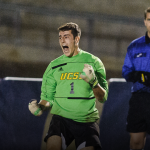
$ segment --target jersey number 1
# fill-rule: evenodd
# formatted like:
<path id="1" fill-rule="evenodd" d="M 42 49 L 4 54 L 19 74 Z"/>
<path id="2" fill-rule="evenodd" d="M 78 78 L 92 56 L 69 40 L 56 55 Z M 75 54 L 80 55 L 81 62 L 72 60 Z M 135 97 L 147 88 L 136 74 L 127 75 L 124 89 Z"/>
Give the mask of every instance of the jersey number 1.
<path id="1" fill-rule="evenodd" d="M 71 89 L 70 94 L 74 94 L 74 90 L 73 92 L 74 88 L 74 82 L 73 82 L 69 85 L 71 85 Z"/>

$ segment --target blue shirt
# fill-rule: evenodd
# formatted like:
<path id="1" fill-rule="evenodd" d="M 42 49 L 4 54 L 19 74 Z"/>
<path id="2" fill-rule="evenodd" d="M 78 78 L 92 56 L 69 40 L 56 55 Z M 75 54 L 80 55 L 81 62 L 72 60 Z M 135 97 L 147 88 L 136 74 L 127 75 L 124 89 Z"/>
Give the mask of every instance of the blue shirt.
<path id="1" fill-rule="evenodd" d="M 137 82 L 134 82 L 132 81 L 133 77 L 130 76 L 132 71 L 141 71 L 150 72 L 150 39 L 146 32 L 146 35 L 132 41 L 128 47 L 126 56 L 124 62 L 124 64 L 122 68 L 122 75 L 126 80 L 128 82 L 133 82 L 132 88 L 131 91 L 132 92 L 146 92 L 150 93 L 150 87 L 146 86 L 141 83 Z"/>

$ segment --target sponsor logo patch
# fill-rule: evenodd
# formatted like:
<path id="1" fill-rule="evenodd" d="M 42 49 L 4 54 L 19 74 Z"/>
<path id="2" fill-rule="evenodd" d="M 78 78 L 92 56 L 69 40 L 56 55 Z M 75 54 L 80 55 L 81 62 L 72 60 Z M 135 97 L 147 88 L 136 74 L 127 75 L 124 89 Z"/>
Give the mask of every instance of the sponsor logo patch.
<path id="1" fill-rule="evenodd" d="M 146 53 L 136 53 L 134 56 L 134 58 L 145 57 L 146 57 Z"/>

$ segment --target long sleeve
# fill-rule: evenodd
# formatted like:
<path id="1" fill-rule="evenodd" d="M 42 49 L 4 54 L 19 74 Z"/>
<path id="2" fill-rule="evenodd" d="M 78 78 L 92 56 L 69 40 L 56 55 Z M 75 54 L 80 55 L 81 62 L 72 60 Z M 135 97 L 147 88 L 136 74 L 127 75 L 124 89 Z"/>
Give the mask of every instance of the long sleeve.
<path id="1" fill-rule="evenodd" d="M 106 80 L 106 73 L 105 68 L 103 64 L 100 59 L 97 59 L 95 63 L 96 71 L 97 72 L 95 72 L 100 85 L 105 91 L 105 95 L 104 96 L 103 101 L 104 103 L 107 99 L 108 95 L 108 84 Z"/>
<path id="2" fill-rule="evenodd" d="M 125 81 L 132 82 L 134 81 L 134 71 L 135 71 L 131 58 L 131 48 L 133 47 L 129 46 L 127 52 L 124 62 L 124 64 L 122 68 L 122 76 L 127 80 Z"/>
<path id="3" fill-rule="evenodd" d="M 45 100 L 49 102 L 50 102 L 51 106 L 53 105 L 53 102 L 56 90 L 56 86 L 57 84 L 53 75 L 53 71 L 51 67 L 51 63 L 47 68 L 43 76 L 43 78 L 41 90 L 41 100 Z"/>

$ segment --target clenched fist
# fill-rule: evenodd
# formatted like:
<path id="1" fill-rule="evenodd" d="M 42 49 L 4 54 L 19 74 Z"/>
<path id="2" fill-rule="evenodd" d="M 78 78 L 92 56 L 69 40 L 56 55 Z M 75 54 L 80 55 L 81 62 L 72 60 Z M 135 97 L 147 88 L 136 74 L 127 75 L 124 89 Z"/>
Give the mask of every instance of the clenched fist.
<path id="1" fill-rule="evenodd" d="M 92 66 L 88 64 L 84 64 L 83 72 L 80 74 L 80 77 L 85 81 L 90 84 L 90 85 L 93 89 L 98 83 L 98 81 L 93 68 Z"/>
<path id="2" fill-rule="evenodd" d="M 38 116 L 42 115 L 43 112 L 40 106 L 37 102 L 37 100 L 33 99 L 32 99 L 29 104 L 28 107 L 30 111 L 33 115 Z"/>

